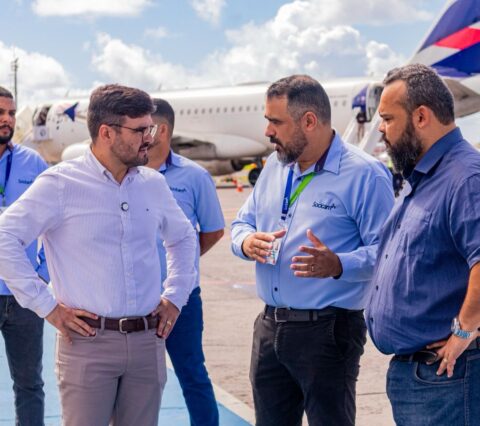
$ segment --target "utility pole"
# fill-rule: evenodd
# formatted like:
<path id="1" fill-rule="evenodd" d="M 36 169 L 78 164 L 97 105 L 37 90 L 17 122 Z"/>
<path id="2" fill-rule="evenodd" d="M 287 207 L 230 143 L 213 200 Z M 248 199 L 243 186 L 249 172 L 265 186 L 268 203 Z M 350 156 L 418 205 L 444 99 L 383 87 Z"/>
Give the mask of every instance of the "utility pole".
<path id="1" fill-rule="evenodd" d="M 18 99 L 17 84 L 17 80 L 18 66 L 19 68 L 18 61 L 18 57 L 16 57 L 11 63 L 11 69 L 13 73 L 14 87 L 13 86 L 14 92 L 14 96 L 17 108 L 18 108 Z"/>

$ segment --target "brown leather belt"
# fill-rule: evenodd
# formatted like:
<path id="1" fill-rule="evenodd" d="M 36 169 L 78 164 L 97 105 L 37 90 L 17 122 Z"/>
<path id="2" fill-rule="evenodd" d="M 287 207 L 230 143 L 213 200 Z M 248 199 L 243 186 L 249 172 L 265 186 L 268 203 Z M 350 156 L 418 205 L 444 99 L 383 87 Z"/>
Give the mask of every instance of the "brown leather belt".
<path id="1" fill-rule="evenodd" d="M 436 351 L 424 349 L 411 354 L 399 355 L 394 355 L 393 359 L 397 361 L 406 362 L 432 363 L 436 362 L 438 357 Z M 467 351 L 470 350 L 480 349 L 480 337 L 478 337 L 474 340 L 473 340 L 465 350 Z"/>
<path id="2" fill-rule="evenodd" d="M 108 318 L 104 318 L 104 329 L 116 331 L 126 334 L 132 332 L 143 331 L 157 327 L 159 320 L 158 316 L 147 315 L 149 316 L 142 317 Z M 79 317 L 85 322 L 92 327 L 100 329 L 102 326 L 102 318 L 94 319 L 86 317 Z"/>
<path id="3" fill-rule="evenodd" d="M 298 309 L 282 308 L 266 305 L 264 310 L 264 314 L 265 318 L 271 319 L 278 323 L 289 322 L 300 322 L 317 321 L 319 317 L 337 314 L 339 310 L 346 311 L 345 309 L 333 307 L 327 307 L 322 309 L 316 310 L 308 310 Z"/>

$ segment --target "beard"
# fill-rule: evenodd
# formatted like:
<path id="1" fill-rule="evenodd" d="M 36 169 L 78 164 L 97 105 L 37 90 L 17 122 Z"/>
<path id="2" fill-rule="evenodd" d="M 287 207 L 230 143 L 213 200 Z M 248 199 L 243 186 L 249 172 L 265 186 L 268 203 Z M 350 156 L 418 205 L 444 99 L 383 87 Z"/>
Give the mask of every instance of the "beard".
<path id="1" fill-rule="evenodd" d="M 147 150 L 150 143 L 142 143 L 135 153 L 134 148 L 121 138 L 118 138 L 111 148 L 112 153 L 128 168 L 140 166 L 147 164 L 148 160 Z"/>
<path id="2" fill-rule="evenodd" d="M 383 134 L 382 138 L 386 144 L 386 149 L 392 160 L 394 170 L 403 174 L 406 170 L 407 172 L 413 170 L 422 151 L 422 142 L 417 136 L 410 117 L 408 121 L 405 129 L 399 139 L 395 144 L 391 144 Z"/>
<path id="3" fill-rule="evenodd" d="M 11 141 L 12 138 L 14 134 L 14 130 L 9 126 L 8 125 L 6 126 L 1 127 L 1 129 L 6 128 L 7 128 L 10 130 L 10 134 L 6 136 L 1 136 L 0 134 L 0 144 L 2 145 L 6 144 Z"/>
<path id="4" fill-rule="evenodd" d="M 274 137 L 270 137 L 270 142 L 275 144 L 277 148 L 277 157 L 280 162 L 285 165 L 295 162 L 300 156 L 303 152 L 308 143 L 301 129 L 297 128 L 295 131 L 291 142 L 287 143 L 283 143 L 278 139 Z"/>

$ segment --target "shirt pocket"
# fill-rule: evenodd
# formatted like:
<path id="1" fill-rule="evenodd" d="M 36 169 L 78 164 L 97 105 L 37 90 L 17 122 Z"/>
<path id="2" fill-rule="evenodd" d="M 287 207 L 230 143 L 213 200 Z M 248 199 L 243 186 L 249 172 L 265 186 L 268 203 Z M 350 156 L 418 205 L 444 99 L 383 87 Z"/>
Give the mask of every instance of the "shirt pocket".
<path id="1" fill-rule="evenodd" d="M 405 256 L 419 256 L 425 253 L 428 242 L 429 231 L 432 213 L 420 207 L 415 206 L 409 209 L 404 216 L 401 227 L 403 228 L 402 232 L 401 243 L 402 250 Z"/>

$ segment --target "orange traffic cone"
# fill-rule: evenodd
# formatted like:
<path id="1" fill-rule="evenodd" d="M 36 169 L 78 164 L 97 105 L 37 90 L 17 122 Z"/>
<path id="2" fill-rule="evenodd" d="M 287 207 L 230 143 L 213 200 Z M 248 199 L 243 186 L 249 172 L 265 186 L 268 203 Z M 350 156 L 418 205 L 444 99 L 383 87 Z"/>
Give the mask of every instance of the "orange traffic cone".
<path id="1" fill-rule="evenodd" d="M 243 186 L 239 180 L 240 179 L 234 179 L 234 183 L 236 187 L 236 191 L 239 192 L 243 192 Z"/>

